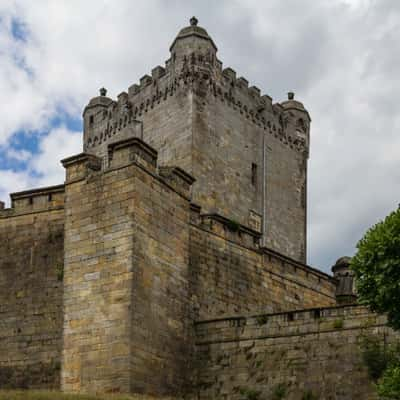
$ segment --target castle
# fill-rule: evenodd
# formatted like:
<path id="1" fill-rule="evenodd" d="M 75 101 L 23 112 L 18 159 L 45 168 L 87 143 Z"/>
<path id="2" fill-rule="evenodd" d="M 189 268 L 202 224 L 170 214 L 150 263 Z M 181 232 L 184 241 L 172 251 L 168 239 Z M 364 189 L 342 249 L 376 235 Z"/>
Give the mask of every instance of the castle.
<path id="1" fill-rule="evenodd" d="M 223 68 L 214 41 L 193 16 L 189 25 L 181 30 L 170 47 L 170 58 L 113 100 L 103 87 L 84 109 L 83 153 L 61 160 L 66 172 L 65 184 L 11 194 L 11 208 L 0 202 L 0 387 L 51 388 L 72 392 L 132 392 L 200 399 L 273 399 L 279 389 L 286 399 L 299 400 L 315 395 L 319 399 L 370 399 L 377 398 L 360 355 L 359 338 L 368 334 L 388 341 L 394 337 L 384 318 L 356 304 L 347 258 L 338 259 L 333 277 L 306 265 L 307 162 L 309 157 L 310 117 L 302 103 L 289 92 L 287 101 L 275 103 L 231 68 Z"/>

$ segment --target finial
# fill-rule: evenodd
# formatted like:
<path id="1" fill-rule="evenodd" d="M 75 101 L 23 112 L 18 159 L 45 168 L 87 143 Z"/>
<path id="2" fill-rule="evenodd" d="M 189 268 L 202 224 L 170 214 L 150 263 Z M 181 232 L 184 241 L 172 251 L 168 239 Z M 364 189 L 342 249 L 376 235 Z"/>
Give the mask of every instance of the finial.
<path id="1" fill-rule="evenodd" d="M 294 92 L 288 92 L 288 100 L 293 100 L 294 98 L 294 94 L 295 96 Z"/>
<path id="2" fill-rule="evenodd" d="M 106 96 L 107 92 L 107 90 L 103 87 L 98 91 L 100 92 L 100 96 Z"/>
<path id="3" fill-rule="evenodd" d="M 194 15 L 190 20 L 190 25 L 193 26 L 197 26 L 198 22 L 198 20 Z"/>

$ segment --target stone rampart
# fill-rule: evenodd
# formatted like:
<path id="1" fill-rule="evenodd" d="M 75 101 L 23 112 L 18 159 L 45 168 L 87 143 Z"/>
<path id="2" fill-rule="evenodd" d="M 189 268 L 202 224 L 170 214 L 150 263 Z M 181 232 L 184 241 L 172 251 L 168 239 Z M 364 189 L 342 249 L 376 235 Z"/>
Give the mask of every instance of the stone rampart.
<path id="1" fill-rule="evenodd" d="M 335 295 L 336 281 L 332 277 L 301 263 L 265 248 L 260 247 L 260 233 L 217 215 L 201 215 L 199 207 L 192 206 L 190 249 L 190 268 L 193 305 L 197 313 L 196 319 L 226 316 L 267 311 L 272 312 L 310 307 L 336 305 Z"/>
<path id="2" fill-rule="evenodd" d="M 400 339 L 386 324 L 386 318 L 372 313 L 362 306 L 343 306 L 330 308 L 319 308 L 274 314 L 263 314 L 246 317 L 236 317 L 196 322 L 196 336 L 198 379 L 197 399 L 274 399 L 279 391 L 283 400 L 300 400 L 311 398 L 323 400 L 332 400 L 377 399 L 373 384 L 367 373 L 367 368 L 362 357 L 362 346 L 366 341 L 376 339 L 383 345 Z"/>
<path id="3" fill-rule="evenodd" d="M 63 160 L 67 175 L 66 186 L 66 218 L 64 296 L 64 339 L 62 370 L 62 389 L 68 391 L 129 392 L 153 394 L 178 393 L 182 390 L 187 370 L 189 339 L 189 320 L 188 271 L 190 188 L 193 178 L 178 168 L 160 168 L 162 175 L 157 173 L 157 152 L 137 137 L 108 145 L 108 163 L 106 167 L 97 156 L 82 154 Z"/>
<path id="4" fill-rule="evenodd" d="M 0 388 L 59 388 L 62 341 L 63 301 L 64 231 L 64 211 L 63 207 L 64 185 L 11 194 L 12 208 L 0 209 Z"/>

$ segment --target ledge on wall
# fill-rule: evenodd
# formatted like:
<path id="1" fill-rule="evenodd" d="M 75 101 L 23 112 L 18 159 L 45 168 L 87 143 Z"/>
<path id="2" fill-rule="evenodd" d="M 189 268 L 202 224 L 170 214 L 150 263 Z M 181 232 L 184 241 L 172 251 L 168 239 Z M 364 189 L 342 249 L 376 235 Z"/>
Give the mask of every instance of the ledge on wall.
<path id="1" fill-rule="evenodd" d="M 276 251 L 266 247 L 261 247 L 260 249 L 264 254 L 280 259 L 283 263 L 286 262 L 309 273 L 316 275 L 322 279 L 328 280 L 336 284 L 338 282 L 336 278 L 318 269 L 291 258 Z"/>
<path id="2" fill-rule="evenodd" d="M 16 213 L 28 213 L 51 209 L 56 209 L 64 206 L 64 194 L 65 188 L 63 184 L 53 186 L 31 189 L 19 192 L 10 193 L 11 203 L 11 208 L 5 208 L 5 202 L 0 202 L 0 213 L 2 217 L 12 216 Z"/>

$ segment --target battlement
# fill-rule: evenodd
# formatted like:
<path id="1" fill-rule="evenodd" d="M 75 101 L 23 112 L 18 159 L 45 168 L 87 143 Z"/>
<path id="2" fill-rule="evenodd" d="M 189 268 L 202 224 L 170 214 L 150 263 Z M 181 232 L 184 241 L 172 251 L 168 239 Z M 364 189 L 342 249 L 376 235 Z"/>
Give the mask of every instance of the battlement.
<path id="1" fill-rule="evenodd" d="M 386 316 L 378 316 L 362 306 L 342 306 L 340 307 L 317 308 L 270 314 L 263 314 L 201 321 L 195 322 L 199 399 L 220 398 L 226 393 L 230 399 L 239 400 L 243 398 L 243 393 L 258 393 L 259 398 L 274 398 L 278 387 L 286 393 L 287 398 L 335 398 L 340 392 L 344 399 L 368 399 L 375 398 L 375 389 L 368 374 L 367 366 L 363 357 L 363 342 L 397 343 L 399 335 L 386 326 Z"/>
<path id="2" fill-rule="evenodd" d="M 235 221 L 218 214 L 201 214 L 201 207 L 192 203 L 191 206 L 191 220 L 192 224 L 208 231 L 227 240 L 255 250 L 259 249 L 261 236 L 261 233 Z"/>
<path id="3" fill-rule="evenodd" d="M 10 193 L 11 203 L 11 208 L 5 208 L 4 203 L 0 201 L 0 218 L 4 218 L 22 214 L 44 211 L 55 209 L 61 209 L 64 205 L 64 193 L 65 189 L 63 184 L 54 186 L 32 189 L 20 192 Z"/>
<path id="4" fill-rule="evenodd" d="M 191 90 L 196 93 L 203 92 L 207 95 L 216 97 L 247 119 L 270 134 L 273 138 L 283 143 L 293 150 L 308 153 L 308 143 L 310 116 L 302 104 L 294 99 L 294 94 L 290 93 L 289 100 L 281 103 L 272 104 L 272 98 L 266 94 L 262 95 L 260 89 L 255 86 L 249 86 L 248 80 L 243 77 L 237 78 L 235 70 L 230 67 L 222 68 L 222 63 L 206 48 L 200 48 L 192 51 L 172 52 L 171 58 L 166 61 L 164 67 L 158 65 L 151 70 L 151 74 L 146 74 L 140 78 L 139 83 L 132 84 L 127 91 L 119 94 L 116 101 L 106 97 L 103 89 L 103 96 L 97 97 L 91 100 L 83 113 L 85 121 L 85 150 L 91 150 L 123 129 L 132 125 L 150 110 L 171 97 L 182 91 Z M 184 33 L 182 38 L 186 37 L 189 33 Z M 193 36 L 197 35 L 196 31 L 192 31 Z"/>
<path id="5" fill-rule="evenodd" d="M 194 178 L 179 167 L 169 166 L 157 166 L 157 151 L 137 137 L 130 138 L 108 144 L 108 162 L 105 164 L 101 158 L 89 153 L 82 153 L 62 160 L 61 163 L 66 169 L 66 185 L 85 179 L 93 174 L 100 173 L 108 173 L 134 164 L 141 168 L 185 198 L 189 199 L 191 194 L 191 186 L 195 180 Z"/>
<path id="6" fill-rule="evenodd" d="M 223 239 L 253 251 L 261 255 L 263 259 L 263 264 L 267 269 L 269 265 L 273 264 L 275 273 L 295 281 L 306 286 L 309 285 L 316 288 L 325 282 L 327 287 L 334 288 L 338 283 L 336 278 L 317 269 L 286 256 L 267 247 L 260 246 L 261 233 L 258 231 L 218 214 L 201 214 L 201 207 L 195 204 L 191 203 L 191 223 L 195 226 L 211 233 Z M 329 289 L 325 292 L 329 293 Z"/>
<path id="7" fill-rule="evenodd" d="M 202 344 L 220 342 L 237 341 L 239 336 L 241 341 L 263 339 L 290 336 L 302 336 L 311 334 L 367 328 L 385 327 L 387 323 L 387 316 L 374 314 L 366 306 L 352 305 L 295 310 L 286 312 L 270 313 L 247 316 L 235 316 L 195 322 L 197 335 L 197 343 Z"/>

